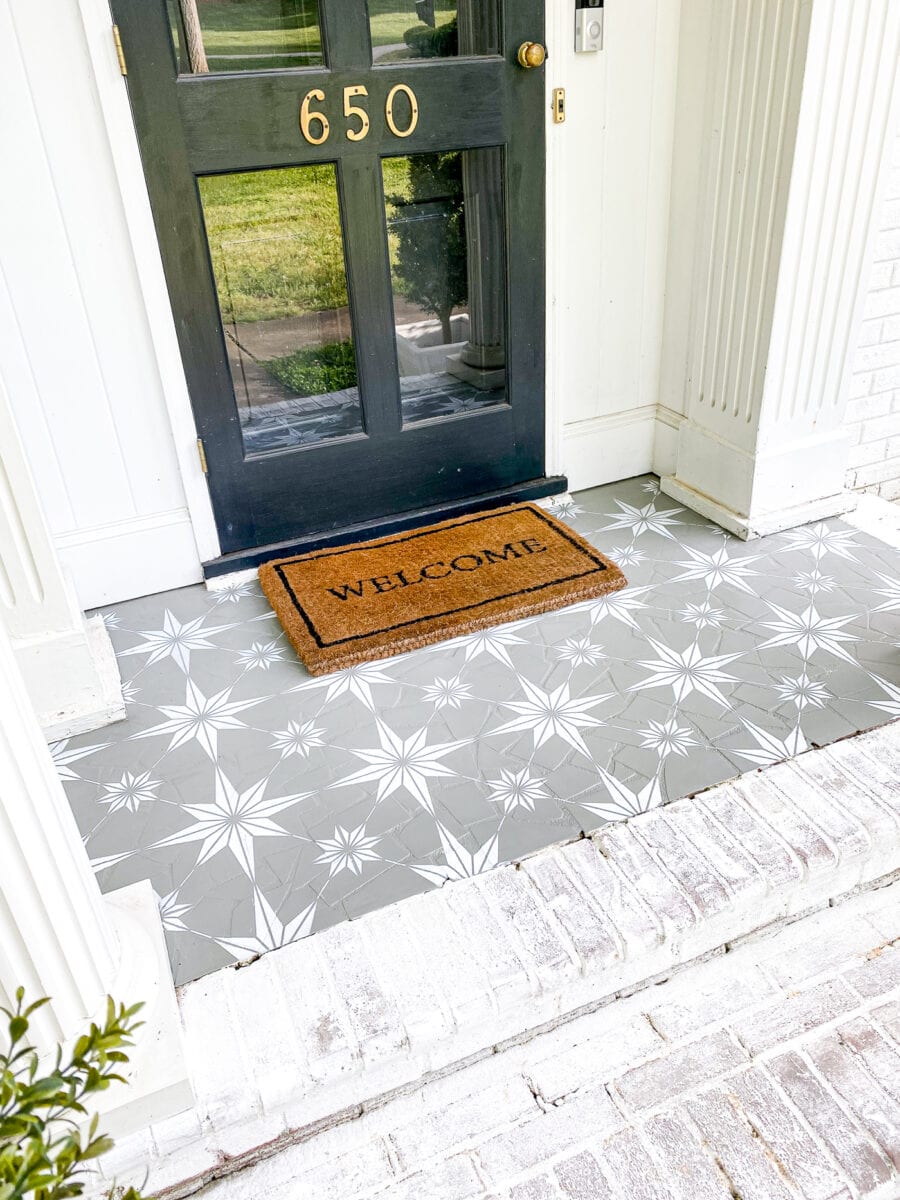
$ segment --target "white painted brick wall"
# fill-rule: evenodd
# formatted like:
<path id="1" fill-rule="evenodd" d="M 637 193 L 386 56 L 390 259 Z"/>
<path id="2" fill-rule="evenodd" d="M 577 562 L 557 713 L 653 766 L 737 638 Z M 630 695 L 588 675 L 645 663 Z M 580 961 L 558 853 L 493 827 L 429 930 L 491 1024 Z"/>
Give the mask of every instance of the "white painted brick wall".
<path id="1" fill-rule="evenodd" d="M 890 500 L 900 498 L 900 134 L 899 130 L 893 145 L 892 161 L 883 202 L 863 325 L 855 352 L 846 419 L 852 438 L 846 486 L 851 489 L 873 493 Z"/>

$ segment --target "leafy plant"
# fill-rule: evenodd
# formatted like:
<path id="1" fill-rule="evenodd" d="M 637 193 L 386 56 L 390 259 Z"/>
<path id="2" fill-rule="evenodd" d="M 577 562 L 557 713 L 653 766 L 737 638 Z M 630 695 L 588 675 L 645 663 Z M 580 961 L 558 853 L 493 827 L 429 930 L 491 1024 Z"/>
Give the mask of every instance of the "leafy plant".
<path id="1" fill-rule="evenodd" d="M 396 242 L 396 263 L 397 283 L 405 297 L 439 319 L 445 344 L 452 341 L 450 318 L 454 308 L 465 303 L 467 296 L 467 266 L 461 155 L 456 151 L 447 153 L 425 153 L 409 157 L 408 195 L 388 195 L 388 201 L 394 210 L 389 222 L 390 231 Z"/>
<path id="2" fill-rule="evenodd" d="M 0 1200 L 17 1200 L 25 1196 L 40 1200 L 56 1200 L 83 1195 L 85 1182 L 78 1178 L 87 1163 L 108 1151 L 114 1145 L 110 1137 L 97 1133 L 98 1116 L 92 1117 L 85 1131 L 82 1119 L 87 1117 L 86 1101 L 115 1081 L 126 1082 L 118 1072 L 129 1059 L 124 1048 L 133 1046 L 132 1035 L 141 1023 L 133 1019 L 142 1005 L 118 1006 L 109 997 L 104 1025 L 92 1023 L 88 1032 L 78 1038 L 64 1062 L 62 1048 L 58 1048 L 52 1070 L 39 1076 L 39 1054 L 26 1039 L 32 1014 L 48 1002 L 44 997 L 25 1007 L 23 988 L 17 989 L 15 1009 L 0 1008 L 7 1019 L 9 1047 L 0 1057 Z M 141 1200 L 138 1192 L 130 1187 L 119 1200 Z"/>
<path id="3" fill-rule="evenodd" d="M 289 355 L 270 360 L 264 364 L 269 373 L 291 390 L 295 396 L 302 397 L 327 394 L 355 386 L 357 381 L 355 354 L 351 340 L 346 340 L 298 351 Z"/>
<path id="4" fill-rule="evenodd" d="M 406 45 L 414 52 L 415 56 L 425 58 L 455 56 L 458 52 L 458 37 L 457 22 L 455 18 L 434 28 L 420 25 L 409 29 L 403 35 Z"/>

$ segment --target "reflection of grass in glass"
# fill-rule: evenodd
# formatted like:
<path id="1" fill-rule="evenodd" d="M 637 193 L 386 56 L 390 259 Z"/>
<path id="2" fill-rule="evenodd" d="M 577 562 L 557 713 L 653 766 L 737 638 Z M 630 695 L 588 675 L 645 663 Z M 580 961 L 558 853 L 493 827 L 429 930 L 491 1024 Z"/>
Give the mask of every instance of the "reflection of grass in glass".
<path id="1" fill-rule="evenodd" d="M 344 307 L 347 303 L 346 279 L 333 165 L 321 165 L 202 177 L 199 184 L 221 310 L 226 320 L 240 322 L 282 318 Z M 407 168 L 405 160 L 394 160 L 384 165 L 386 189 L 402 192 Z"/>
<path id="2" fill-rule="evenodd" d="M 352 342 L 347 340 L 342 342 L 331 343 L 315 348 L 309 348 L 270 361 L 264 364 L 270 374 L 289 389 L 295 396 L 302 397 L 326 394 L 355 386 L 357 381 L 355 357 Z"/>
<path id="3" fill-rule="evenodd" d="M 322 60 L 318 5 L 314 0 L 295 0 L 292 4 L 279 0 L 198 0 L 198 7 L 206 52 L 213 70 L 261 69 L 320 64 Z M 401 43 L 407 30 L 419 24 L 413 0 L 370 0 L 369 6 L 372 43 L 376 46 Z M 455 16 L 456 0 L 437 0 L 436 25 L 444 24 Z M 253 55 L 276 55 L 269 61 L 253 61 Z M 216 55 L 238 56 L 216 61 Z"/>

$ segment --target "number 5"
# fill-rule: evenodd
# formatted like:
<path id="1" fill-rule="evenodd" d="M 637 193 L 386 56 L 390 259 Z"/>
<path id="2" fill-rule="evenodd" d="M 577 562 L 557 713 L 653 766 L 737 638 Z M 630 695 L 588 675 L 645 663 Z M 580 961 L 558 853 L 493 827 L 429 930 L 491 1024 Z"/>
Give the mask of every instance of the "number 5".
<path id="1" fill-rule="evenodd" d="M 344 116 L 348 118 L 355 117 L 360 120 L 360 128 L 355 131 L 348 128 L 346 134 L 347 138 L 352 141 L 361 141 L 367 136 L 370 126 L 370 121 L 367 113 L 361 108 L 352 104 L 350 99 L 356 96 L 368 96 L 367 88 L 361 85 L 345 87 L 343 91 L 344 103 Z"/>
<path id="2" fill-rule="evenodd" d="M 325 93 L 320 89 L 313 89 L 304 96 L 300 112 L 300 125 L 303 136 L 311 145 L 320 145 L 327 140 L 330 129 L 328 120 L 324 113 L 310 108 L 311 100 L 325 101 Z M 311 120 L 317 120 L 321 126 L 320 136 L 313 136 L 310 127 Z"/>

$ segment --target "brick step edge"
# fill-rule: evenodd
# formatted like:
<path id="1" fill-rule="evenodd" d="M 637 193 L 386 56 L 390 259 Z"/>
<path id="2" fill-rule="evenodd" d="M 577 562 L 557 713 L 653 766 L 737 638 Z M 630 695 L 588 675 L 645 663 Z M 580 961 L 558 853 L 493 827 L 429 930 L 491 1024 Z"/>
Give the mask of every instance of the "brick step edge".
<path id="1" fill-rule="evenodd" d="M 521 861 L 404 901 L 270 953 L 248 966 L 224 969 L 181 989 L 180 1008 L 195 1099 L 194 1108 L 122 1140 L 103 1160 L 90 1194 L 103 1195 L 113 1181 L 174 1199 L 433 1079 L 658 981 L 686 964 L 729 948 L 737 940 L 771 933 L 778 925 L 900 873 L 900 723 L 894 723 L 615 824 L 583 839 L 542 850 Z"/>

